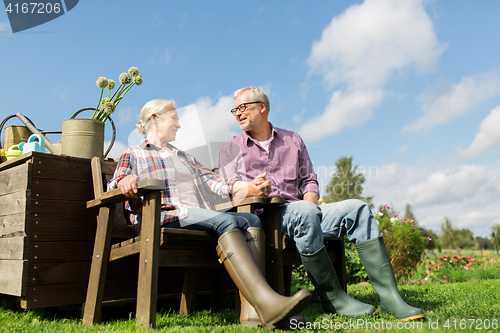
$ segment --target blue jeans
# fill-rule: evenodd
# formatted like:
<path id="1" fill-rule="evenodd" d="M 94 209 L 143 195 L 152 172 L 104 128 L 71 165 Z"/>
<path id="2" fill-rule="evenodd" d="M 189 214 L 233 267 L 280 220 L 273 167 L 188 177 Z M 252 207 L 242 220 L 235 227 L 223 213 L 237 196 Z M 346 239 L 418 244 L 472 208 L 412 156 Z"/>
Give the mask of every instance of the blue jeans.
<path id="1" fill-rule="evenodd" d="M 340 237 L 347 234 L 349 240 L 354 243 L 358 243 L 381 236 L 379 228 L 374 216 L 369 207 L 365 202 L 355 199 L 350 199 L 339 202 L 320 205 L 316 205 L 308 201 L 301 200 L 284 204 L 281 212 L 282 224 L 282 233 L 294 239 L 298 250 L 301 254 L 308 255 L 316 253 L 324 246 L 323 237 Z"/>
<path id="2" fill-rule="evenodd" d="M 185 229 L 206 231 L 218 238 L 228 231 L 233 230 L 238 230 L 245 231 L 250 227 L 261 228 L 261 221 L 256 215 L 248 213 L 220 212 L 199 208 L 188 208 L 188 217 L 171 223 L 166 224 L 162 227 L 177 228 L 181 228 Z"/>

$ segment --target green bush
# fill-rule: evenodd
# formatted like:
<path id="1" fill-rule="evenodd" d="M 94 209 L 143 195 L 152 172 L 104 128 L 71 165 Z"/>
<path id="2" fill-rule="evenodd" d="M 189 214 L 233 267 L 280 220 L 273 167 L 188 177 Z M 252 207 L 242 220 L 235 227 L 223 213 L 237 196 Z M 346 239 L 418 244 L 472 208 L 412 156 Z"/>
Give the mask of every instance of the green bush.
<path id="1" fill-rule="evenodd" d="M 345 253 L 346 267 L 346 275 L 348 284 L 353 284 L 361 282 L 368 281 L 368 277 L 355 246 L 350 242 L 346 236 L 344 236 Z"/>
<path id="2" fill-rule="evenodd" d="M 384 205 L 376 215 L 376 218 L 387 248 L 388 253 L 390 257 L 395 276 L 398 281 L 402 279 L 407 279 L 410 274 L 417 266 L 420 261 L 425 248 L 425 243 L 430 240 L 423 237 L 416 221 L 409 219 L 398 220 L 398 214 L 389 215 L 390 206 Z"/>

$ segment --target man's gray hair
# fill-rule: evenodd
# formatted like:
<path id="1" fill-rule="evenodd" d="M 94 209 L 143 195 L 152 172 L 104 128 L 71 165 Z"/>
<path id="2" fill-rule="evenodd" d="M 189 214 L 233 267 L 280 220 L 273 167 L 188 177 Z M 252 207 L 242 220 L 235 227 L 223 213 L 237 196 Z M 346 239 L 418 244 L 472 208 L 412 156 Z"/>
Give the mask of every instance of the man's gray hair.
<path id="1" fill-rule="evenodd" d="M 235 100 L 241 93 L 242 93 L 246 91 L 250 91 L 250 95 L 253 103 L 254 102 L 261 101 L 265 102 L 267 110 L 269 114 L 270 109 L 270 105 L 269 100 L 267 95 L 262 88 L 252 87 L 245 87 L 247 88 L 242 88 L 234 92 L 233 96 Z"/>

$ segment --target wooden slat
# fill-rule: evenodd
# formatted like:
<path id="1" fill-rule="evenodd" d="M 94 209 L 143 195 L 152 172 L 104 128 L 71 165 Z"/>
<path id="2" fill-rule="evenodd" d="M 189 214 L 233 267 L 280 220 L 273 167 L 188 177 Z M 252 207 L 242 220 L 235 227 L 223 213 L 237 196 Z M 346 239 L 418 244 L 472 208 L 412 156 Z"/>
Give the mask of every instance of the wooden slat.
<path id="1" fill-rule="evenodd" d="M 54 180 L 68 180 L 88 182 L 92 180 L 91 173 L 90 160 L 86 159 L 81 159 L 64 156 L 60 156 L 48 154 L 34 154 L 32 161 L 32 174 L 33 178 L 44 178 Z"/>
<path id="2" fill-rule="evenodd" d="M 31 151 L 30 153 L 22 155 L 21 156 L 5 162 L 1 163 L 0 164 L 0 172 L 4 170 L 9 169 L 14 167 L 25 163 L 31 159 L 32 155 Z"/>
<path id="3" fill-rule="evenodd" d="M 26 219 L 30 217 L 25 213 L 17 213 L 19 214 L 5 215 L 0 215 L 0 238 L 5 237 L 22 237 L 27 235 L 29 231 L 29 224 Z"/>
<path id="4" fill-rule="evenodd" d="M 122 246 L 115 248 L 111 249 L 110 257 L 109 261 L 114 261 L 120 259 L 136 254 L 140 253 L 140 242 L 135 242 L 126 246 Z"/>
<path id="5" fill-rule="evenodd" d="M 76 200 L 85 202 L 93 198 L 93 190 L 92 183 L 88 182 L 69 180 L 61 180 L 41 178 L 37 178 L 33 177 L 31 183 L 32 198 L 59 200 Z"/>
<path id="6" fill-rule="evenodd" d="M 102 205 L 109 205 L 109 204 L 122 202 L 128 200 L 127 196 L 122 195 L 120 189 L 116 189 L 111 191 L 103 193 L 101 198 L 88 201 L 87 204 L 87 208 L 96 207 Z M 142 196 L 153 191 L 158 191 L 165 190 L 166 186 L 165 181 L 156 179 L 146 179 L 141 181 L 137 182 L 138 190 L 137 196 Z"/>
<path id="7" fill-rule="evenodd" d="M 0 172 L 0 195 L 3 195 L 19 191 L 26 190 L 29 188 L 29 172 L 28 174 L 29 166 L 28 162 L 23 164 Z"/>
<path id="8" fill-rule="evenodd" d="M 0 259 L 11 260 L 27 260 L 28 238 L 26 237 L 7 237 L 5 238 L 0 238 Z"/>
<path id="9" fill-rule="evenodd" d="M 90 220 L 94 220 L 98 210 L 92 209 L 86 209 L 85 203 L 84 201 L 62 200 L 51 200 L 31 198 L 30 205 L 31 203 L 31 215 L 32 221 L 36 218 L 51 218 L 60 220 L 63 219 Z"/>
<path id="10" fill-rule="evenodd" d="M 109 260 L 110 252 L 111 233 L 112 231 L 115 205 L 110 205 L 110 207 L 101 207 L 99 211 L 98 222 L 95 244 L 93 249 L 92 262 L 84 311 L 83 324 L 88 325 L 100 322 L 102 318 L 102 304 L 105 282 Z"/>
<path id="11" fill-rule="evenodd" d="M 99 157 L 94 157 L 91 161 L 92 178 L 93 182 L 94 198 L 100 198 L 104 190 L 103 183 L 102 175 L 102 171 L 100 159 Z"/>
<path id="12" fill-rule="evenodd" d="M 71 241 L 67 242 L 29 242 L 28 259 L 30 263 L 49 262 L 59 262 L 82 261 L 87 261 L 91 259 L 94 242 L 92 241 Z"/>
<path id="13" fill-rule="evenodd" d="M 29 263 L 28 268 L 28 274 L 27 285 L 30 286 L 44 284 L 64 283 L 73 282 L 87 282 L 89 276 L 91 261 L 78 262 L 38 263 Z"/>
<path id="14" fill-rule="evenodd" d="M 263 208 L 261 207 L 272 205 L 280 205 L 285 203 L 284 198 L 278 197 L 267 198 L 261 197 L 249 197 L 240 200 L 236 200 L 223 203 L 215 205 L 215 210 L 220 211 L 226 211 L 243 206 L 252 205 L 254 209 Z"/>
<path id="15" fill-rule="evenodd" d="M 21 307 L 24 309 L 58 306 L 62 306 L 72 304 L 81 304 L 85 302 L 88 283 L 87 281 L 33 285 L 27 288 L 26 296 L 21 299 Z M 116 301 L 123 300 L 134 301 L 137 294 L 137 269 L 133 266 L 128 265 L 128 270 L 124 266 L 118 273 L 120 274 L 114 274 L 114 263 L 110 263 L 108 270 L 108 274 L 114 277 L 106 279 L 106 287 L 104 291 L 103 301 Z M 159 284 L 158 291 L 158 296 L 174 295 L 180 296 L 182 289 L 184 274 L 184 269 L 174 268 L 164 268 L 159 270 L 159 280 L 163 282 Z M 203 269 L 201 274 L 208 279 L 200 279 L 200 284 L 198 289 L 201 291 L 208 291 L 212 290 L 212 281 L 213 272 Z"/>
<path id="16" fill-rule="evenodd" d="M 59 241 L 94 241 L 96 230 L 96 221 L 95 217 L 89 220 L 80 220 L 67 218 L 63 219 L 39 218 L 37 217 L 32 220 L 30 224 L 30 231 L 29 233 L 30 241 L 50 242 Z"/>
<path id="17" fill-rule="evenodd" d="M 156 191 L 147 194 L 144 199 L 142 211 L 141 242 L 139 262 L 138 292 L 137 297 L 136 323 L 139 325 L 146 328 L 156 328 L 156 308 L 157 302 L 159 253 L 160 231 L 160 223 L 161 193 Z M 165 186 L 164 180 L 162 185 Z"/>
<path id="18" fill-rule="evenodd" d="M 0 216 L 19 214 L 23 213 L 29 210 L 29 203 L 31 196 L 30 190 L 22 190 L 24 191 L 19 191 L 3 195 L 0 195 Z"/>
<path id="19" fill-rule="evenodd" d="M 27 266 L 28 262 L 24 260 L 0 260 L 0 293 L 9 295 L 18 296 L 24 296 L 26 292 Z"/>

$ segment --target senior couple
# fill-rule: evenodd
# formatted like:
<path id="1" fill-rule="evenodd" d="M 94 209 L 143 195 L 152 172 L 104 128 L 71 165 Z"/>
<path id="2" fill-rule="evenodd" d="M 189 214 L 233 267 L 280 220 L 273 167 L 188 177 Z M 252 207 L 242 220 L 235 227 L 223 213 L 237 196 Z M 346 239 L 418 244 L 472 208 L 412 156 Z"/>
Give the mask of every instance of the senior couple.
<path id="1" fill-rule="evenodd" d="M 308 306 L 312 298 L 310 291 L 302 290 L 290 297 L 280 296 L 268 285 L 264 276 L 264 237 L 259 217 L 249 213 L 214 212 L 209 201 L 209 195 L 214 193 L 223 197 L 242 198 L 252 196 L 284 197 L 286 202 L 281 208 L 282 233 L 294 239 L 303 264 L 321 300 L 322 307 L 326 313 L 336 313 L 350 317 L 372 315 L 377 310 L 371 305 L 362 303 L 347 295 L 342 288 L 323 244 L 323 236 L 341 237 L 345 235 L 355 244 L 372 286 L 380 297 L 380 310 L 405 321 L 425 318 L 423 311 L 405 303 L 398 291 L 389 256 L 375 218 L 368 205 L 361 200 L 347 200 L 340 202 L 318 205 L 319 194 L 317 178 L 304 142 L 297 133 L 274 127 L 269 121 L 270 104 L 266 94 L 261 88 L 247 87 L 234 92 L 235 105 L 231 111 L 243 131 L 220 149 L 219 175 L 203 166 L 192 156 L 172 145 L 180 126 L 175 102 L 157 99 L 149 102 L 142 108 L 136 129 L 147 137 L 139 146 L 128 147 L 120 158 L 113 178 L 108 184 L 108 190 L 118 188 L 130 199 L 124 204 L 131 222 L 140 233 L 142 198 L 137 196 L 137 181 L 146 178 L 164 179 L 168 188 L 161 195 L 161 227 L 204 230 L 218 237 L 217 254 L 240 292 L 241 304 L 240 323 L 250 327 L 262 326 L 268 328 L 282 327 Z"/>

